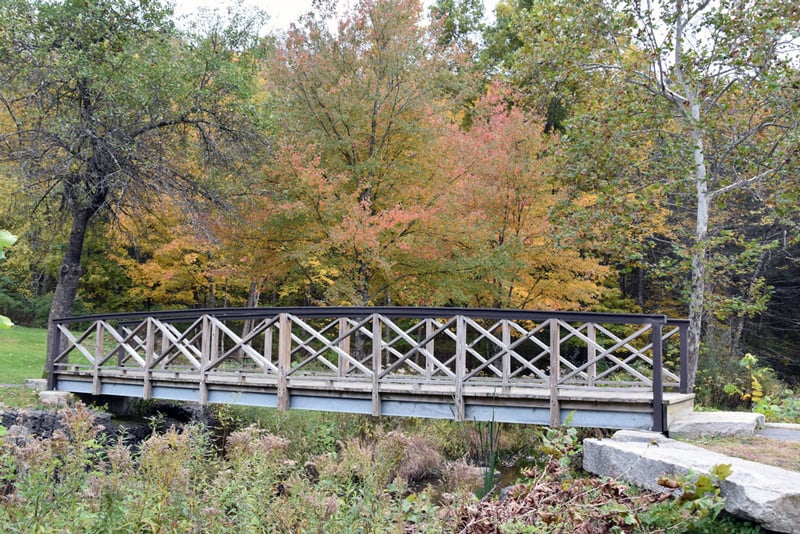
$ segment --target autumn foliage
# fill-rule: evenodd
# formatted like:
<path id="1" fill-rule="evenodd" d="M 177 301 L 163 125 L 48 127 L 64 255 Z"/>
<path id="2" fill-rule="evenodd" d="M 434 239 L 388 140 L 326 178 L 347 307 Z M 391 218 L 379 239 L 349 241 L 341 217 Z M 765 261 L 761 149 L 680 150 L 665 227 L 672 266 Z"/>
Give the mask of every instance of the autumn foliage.
<path id="1" fill-rule="evenodd" d="M 262 15 L 245 11 L 209 14 L 181 28 L 161 2 L 8 0 L 0 9 L 0 46 L 10 62 L 0 67 L 0 164 L 2 169 L 0 224 L 21 238 L 0 274 L 0 302 L 56 294 L 51 314 L 70 314 L 75 301 L 88 311 L 241 305 L 426 305 L 652 312 L 691 317 L 692 366 L 700 355 L 699 336 L 714 340 L 712 353 L 733 362 L 746 350 L 763 353 L 771 365 L 792 370 L 795 347 L 797 305 L 798 207 L 797 9 L 789 3 L 767 0 L 763 10 L 751 4 L 669 2 L 653 12 L 632 1 L 619 3 L 512 0 L 498 4 L 493 21 L 482 20 L 479 2 L 440 0 L 429 11 L 417 0 L 318 1 L 283 32 L 267 32 Z"/>

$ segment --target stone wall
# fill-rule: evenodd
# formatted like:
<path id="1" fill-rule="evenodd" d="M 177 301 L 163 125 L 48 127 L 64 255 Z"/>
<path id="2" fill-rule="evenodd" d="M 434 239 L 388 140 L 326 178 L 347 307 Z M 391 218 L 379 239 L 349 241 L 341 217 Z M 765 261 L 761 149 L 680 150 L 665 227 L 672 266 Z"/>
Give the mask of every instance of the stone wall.
<path id="1" fill-rule="evenodd" d="M 152 403 L 133 417 L 118 419 L 105 411 L 93 410 L 96 425 L 103 427 L 102 433 L 108 439 L 112 441 L 122 437 L 126 445 L 135 444 L 147 439 L 157 425 L 156 430 L 162 431 L 172 426 L 180 427 L 191 422 L 198 422 L 213 428 L 213 423 L 207 411 L 195 406 L 183 405 L 172 403 Z M 64 407 L 60 409 L 10 409 L 0 410 L 0 424 L 8 430 L 7 439 L 14 439 L 20 445 L 32 438 L 50 438 L 56 430 L 64 431 L 63 414 Z"/>

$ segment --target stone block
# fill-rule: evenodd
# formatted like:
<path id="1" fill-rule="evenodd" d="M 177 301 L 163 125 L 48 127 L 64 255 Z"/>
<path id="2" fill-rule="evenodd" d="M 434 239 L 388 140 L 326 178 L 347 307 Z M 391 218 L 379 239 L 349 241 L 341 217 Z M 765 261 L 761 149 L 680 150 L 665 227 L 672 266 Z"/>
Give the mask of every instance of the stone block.
<path id="1" fill-rule="evenodd" d="M 42 391 L 46 390 L 47 383 L 47 379 L 25 379 L 24 384 L 27 388 L 35 390 Z"/>
<path id="2" fill-rule="evenodd" d="M 671 422 L 668 431 L 671 437 L 694 438 L 712 436 L 753 436 L 757 430 L 764 427 L 766 418 L 762 414 L 747 412 L 693 412 L 684 415 Z"/>
<path id="3" fill-rule="evenodd" d="M 653 491 L 668 491 L 657 483 L 658 479 L 662 474 L 670 477 L 681 476 L 689 472 L 709 474 L 712 467 L 719 464 L 731 464 L 732 474 L 720 484 L 721 494 L 725 499 L 725 510 L 738 517 L 753 521 L 772 531 L 788 533 L 797 532 L 800 524 L 800 473 L 735 458 L 709 451 L 693 445 L 676 441 L 654 433 L 627 431 L 620 431 L 611 439 L 588 439 L 584 441 L 584 469 L 598 475 L 621 479 Z"/>
<path id="4" fill-rule="evenodd" d="M 43 405 L 61 407 L 71 405 L 73 397 L 71 393 L 62 391 L 51 390 L 47 391 L 41 391 L 39 394 L 39 400 Z"/>

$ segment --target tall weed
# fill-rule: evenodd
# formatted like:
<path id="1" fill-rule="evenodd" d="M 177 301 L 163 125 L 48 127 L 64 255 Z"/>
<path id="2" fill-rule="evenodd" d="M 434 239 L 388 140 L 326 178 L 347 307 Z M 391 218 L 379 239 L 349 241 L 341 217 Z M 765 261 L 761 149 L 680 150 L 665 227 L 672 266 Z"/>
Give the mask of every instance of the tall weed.
<path id="1" fill-rule="evenodd" d="M 497 526 L 501 507 L 544 501 L 543 515 L 532 516 L 541 525 L 569 525 L 563 521 L 602 509 L 612 525 L 627 528 L 633 512 L 608 499 L 621 493 L 619 485 L 584 479 L 573 469 L 580 443 L 578 431 L 567 428 L 520 432 L 519 436 L 539 436 L 530 446 L 537 449 L 541 464 L 523 473 L 524 480 L 500 503 L 487 498 L 480 501 L 460 483 L 476 472 L 462 454 L 460 461 L 446 462 L 438 447 L 436 433 L 459 436 L 464 426 L 409 422 L 414 431 L 384 430 L 386 420 L 357 418 L 339 426 L 338 419 L 313 415 L 310 420 L 325 423 L 321 428 L 311 428 L 308 419 L 271 414 L 259 424 L 228 428 L 223 449 L 208 429 L 197 425 L 166 429 L 133 448 L 120 441 L 105 444 L 89 410 L 80 404 L 65 414 L 66 428 L 49 439 L 30 439 L 22 444 L 0 436 L 0 531 L 14 533 L 45 532 L 128 533 L 157 532 L 169 533 L 280 532 L 390 533 L 459 531 L 485 510 Z M 442 477 L 449 486 L 442 494 L 425 484 L 426 479 Z M 519 516 L 507 516 L 503 529 L 510 532 L 515 521 L 523 532 L 533 525 L 519 523 Z M 494 453 L 501 454 L 499 434 L 493 430 Z M 470 425 L 470 440 L 483 444 L 476 429 Z M 290 426 L 296 422 L 309 436 Z M 458 446 L 470 451 L 472 441 Z M 569 505 L 559 506 L 559 499 L 569 499 Z"/>

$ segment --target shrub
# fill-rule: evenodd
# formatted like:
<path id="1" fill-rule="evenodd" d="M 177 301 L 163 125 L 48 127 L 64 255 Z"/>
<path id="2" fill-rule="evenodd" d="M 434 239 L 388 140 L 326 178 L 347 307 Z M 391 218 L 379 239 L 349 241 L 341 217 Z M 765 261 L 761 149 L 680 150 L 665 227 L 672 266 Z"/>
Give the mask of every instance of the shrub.
<path id="1" fill-rule="evenodd" d="M 571 427 L 541 430 L 535 447 L 542 460 L 528 470 L 502 501 L 479 500 L 463 484 L 474 484 L 481 474 L 464 459 L 443 464 L 434 440 L 424 435 L 425 423 L 412 422 L 415 433 L 397 430 L 384 433 L 381 420 L 372 420 L 367 428 L 371 436 L 351 436 L 313 452 L 301 450 L 284 435 L 256 426 L 230 429 L 224 450 L 217 449 L 208 430 L 193 424 L 181 430 L 170 428 L 147 439 L 137 448 L 126 447 L 122 441 L 104 444 L 92 413 L 80 404 L 65 412 L 65 430 L 48 439 L 29 439 L 24 445 L 5 439 L 0 431 L 0 531 L 5 532 L 422 532 L 483 532 L 478 529 L 502 526 L 503 532 L 573 531 L 587 525 L 600 530 L 630 531 L 657 499 L 646 493 L 639 495 L 614 481 L 583 477 L 573 464 L 579 450 L 579 433 Z M 696 491 L 701 506 L 672 502 L 654 510 L 645 524 L 672 530 L 698 518 L 698 511 L 711 510 L 704 525 L 724 525 L 726 520 L 716 517 L 718 500 Z M 434 472 L 443 476 L 441 501 L 429 487 L 411 492 L 411 484 Z M 339 427 L 326 426 L 325 435 L 365 428 L 360 418 Z M 272 415 L 271 423 L 288 424 L 289 420 Z M 297 429 L 286 428 L 288 434 L 297 436 Z"/>
<path id="2" fill-rule="evenodd" d="M 375 464 L 383 466 L 393 466 L 389 470 L 386 482 L 392 482 L 399 479 L 406 484 L 421 480 L 434 474 L 441 470 L 441 457 L 431 440 L 419 435 L 410 436 L 398 431 L 392 431 L 377 441 L 375 452 Z"/>

